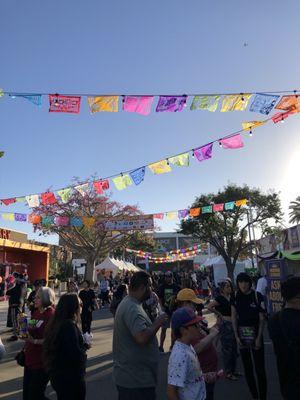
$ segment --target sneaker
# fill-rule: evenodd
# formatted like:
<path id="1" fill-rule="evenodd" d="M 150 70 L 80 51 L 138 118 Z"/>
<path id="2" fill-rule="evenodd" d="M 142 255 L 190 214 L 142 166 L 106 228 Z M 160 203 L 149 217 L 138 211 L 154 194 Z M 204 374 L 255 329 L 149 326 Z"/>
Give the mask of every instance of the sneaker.
<path id="1" fill-rule="evenodd" d="M 17 341 L 18 340 L 18 336 L 14 335 L 7 339 L 8 342 Z"/>
<path id="2" fill-rule="evenodd" d="M 164 348 L 160 346 L 159 349 L 160 353 L 164 353 Z"/>

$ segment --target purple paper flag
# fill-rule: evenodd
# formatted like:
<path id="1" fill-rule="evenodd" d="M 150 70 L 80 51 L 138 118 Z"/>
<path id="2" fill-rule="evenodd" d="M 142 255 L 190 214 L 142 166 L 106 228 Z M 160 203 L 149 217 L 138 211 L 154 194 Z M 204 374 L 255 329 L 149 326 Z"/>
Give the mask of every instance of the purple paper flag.
<path id="1" fill-rule="evenodd" d="M 240 134 L 239 134 L 226 138 L 220 140 L 220 143 L 224 149 L 235 149 L 244 147 L 244 145 Z"/>
<path id="2" fill-rule="evenodd" d="M 187 217 L 189 213 L 189 210 L 185 209 L 181 210 L 179 210 L 178 213 L 178 218 L 182 219 Z"/>
<path id="3" fill-rule="evenodd" d="M 187 98 L 187 96 L 183 95 L 185 96 L 160 96 L 159 99 L 156 109 L 156 112 L 177 112 L 182 111 L 182 110 L 186 104 Z"/>
<path id="4" fill-rule="evenodd" d="M 194 149 L 194 154 L 198 160 L 199 161 L 203 161 L 211 158 L 212 156 L 213 143 L 211 143 L 196 149 Z"/>
<path id="5" fill-rule="evenodd" d="M 15 217 L 15 221 L 22 222 L 26 222 L 27 220 L 27 215 L 25 214 L 19 213 L 15 213 L 14 216 Z"/>

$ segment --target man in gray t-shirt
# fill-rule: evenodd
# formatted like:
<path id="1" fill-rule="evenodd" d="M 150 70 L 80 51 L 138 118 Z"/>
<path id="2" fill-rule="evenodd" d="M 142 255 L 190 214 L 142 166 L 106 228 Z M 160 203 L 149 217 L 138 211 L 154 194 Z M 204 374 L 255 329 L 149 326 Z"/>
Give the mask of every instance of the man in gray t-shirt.
<path id="1" fill-rule="evenodd" d="M 113 352 L 114 368 L 113 373 L 119 394 L 119 400 L 155 400 L 155 389 L 157 381 L 157 373 L 159 354 L 156 333 L 166 320 L 166 315 L 161 315 L 153 324 L 142 307 L 142 302 L 149 298 L 151 293 L 150 284 L 150 276 L 145 272 L 141 271 L 134 274 L 131 279 L 129 287 L 129 295 L 123 299 L 118 308 L 115 316 L 113 340 Z"/>

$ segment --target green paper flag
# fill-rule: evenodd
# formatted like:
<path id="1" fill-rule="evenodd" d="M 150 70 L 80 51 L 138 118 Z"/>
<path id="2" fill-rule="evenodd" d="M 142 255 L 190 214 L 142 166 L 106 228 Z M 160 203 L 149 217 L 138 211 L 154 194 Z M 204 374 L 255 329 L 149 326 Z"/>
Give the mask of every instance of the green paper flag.
<path id="1" fill-rule="evenodd" d="M 202 214 L 208 213 L 212 213 L 212 206 L 204 206 L 206 207 L 202 207 Z"/>

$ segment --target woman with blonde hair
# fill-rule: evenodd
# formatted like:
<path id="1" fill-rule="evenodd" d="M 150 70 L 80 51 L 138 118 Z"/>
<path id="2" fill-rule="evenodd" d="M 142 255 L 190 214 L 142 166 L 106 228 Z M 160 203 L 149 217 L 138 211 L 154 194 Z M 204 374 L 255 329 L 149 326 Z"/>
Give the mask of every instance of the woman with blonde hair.
<path id="1" fill-rule="evenodd" d="M 52 289 L 45 287 L 41 287 L 37 292 L 34 302 L 34 311 L 28 323 L 28 336 L 25 340 L 24 352 L 25 356 L 23 386 L 23 400 L 43 400 L 47 398 L 44 395 L 49 379 L 43 364 L 43 347 L 45 329 L 54 313 L 55 295 Z"/>

